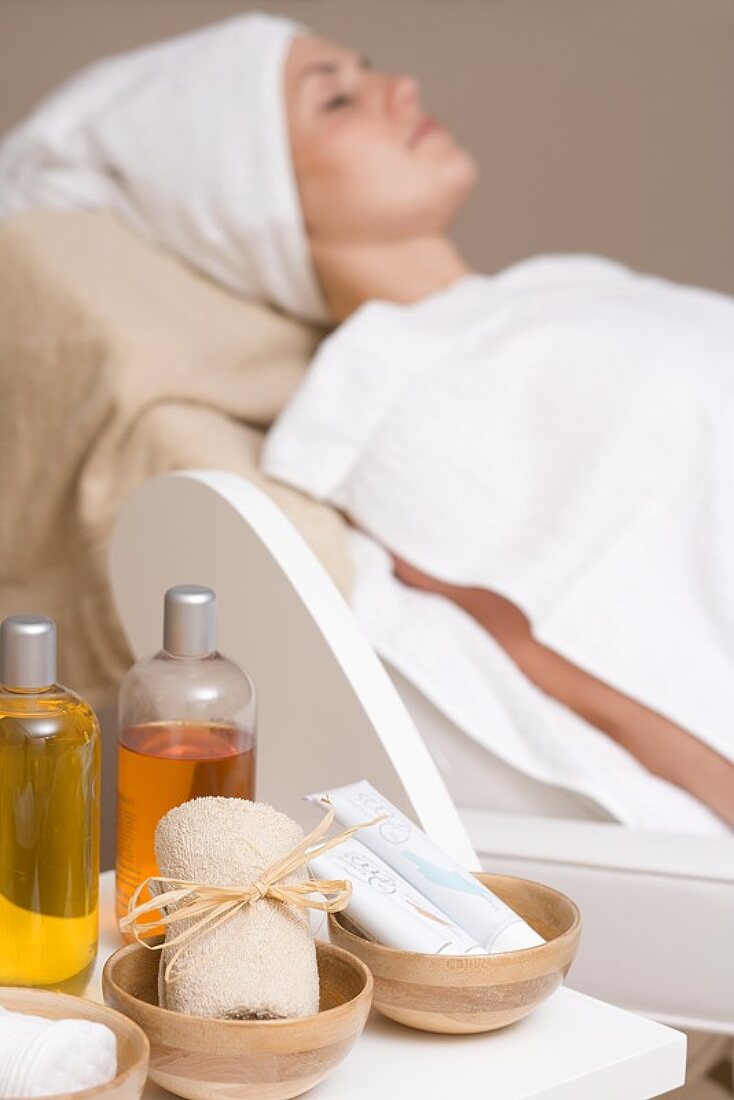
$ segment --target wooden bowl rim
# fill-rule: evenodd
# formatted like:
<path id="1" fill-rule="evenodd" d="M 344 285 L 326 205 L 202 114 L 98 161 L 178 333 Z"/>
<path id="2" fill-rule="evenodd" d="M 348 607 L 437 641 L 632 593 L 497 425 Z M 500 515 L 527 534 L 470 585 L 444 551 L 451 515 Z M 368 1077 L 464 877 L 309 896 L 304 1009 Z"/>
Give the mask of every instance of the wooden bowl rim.
<path id="1" fill-rule="evenodd" d="M 72 1010 L 80 1001 L 86 1005 L 91 1005 L 103 1018 L 94 1022 L 103 1022 L 115 1018 L 116 1025 L 129 1029 L 143 1044 L 143 1051 L 133 1064 L 108 1082 L 72 1093 L 76 1100 L 89 1100 L 119 1087 L 142 1068 L 147 1072 L 150 1055 L 150 1042 L 143 1028 L 128 1016 L 106 1004 L 52 990 L 38 989 L 27 987 L 10 986 L 0 988 L 0 1004 L 7 993 L 19 993 L 26 997 L 30 994 L 36 993 L 55 998 L 60 998 L 69 1003 L 71 1010 L 69 1018 L 89 1020 L 88 1016 L 80 1016 Z M 65 1093 L 49 1094 L 48 1100 L 53 1100 L 53 1096 L 65 1096 Z M 29 1097 L 11 1097 L 10 1100 L 29 1100 Z"/>
<path id="2" fill-rule="evenodd" d="M 520 948 L 513 951 L 479 955 L 455 955 L 415 952 L 388 946 L 347 929 L 340 921 L 341 913 L 329 913 L 329 926 L 336 924 L 341 935 L 359 944 L 365 944 L 378 951 L 387 955 L 414 957 L 423 960 L 431 959 L 440 965 L 444 962 L 454 962 L 459 959 L 473 967 L 478 968 L 487 965 L 488 960 L 499 960 L 517 956 L 538 958 L 547 951 L 550 945 L 558 946 L 573 942 L 579 932 L 581 924 L 581 913 L 575 902 L 560 891 L 543 883 L 517 876 L 494 874 L 487 872 L 471 872 L 480 881 L 485 878 L 521 882 L 546 891 L 569 905 L 572 912 L 572 921 L 570 926 L 561 934 L 532 947 Z"/>
<path id="3" fill-rule="evenodd" d="M 343 1003 L 310 1015 L 270 1020 L 231 1020 L 214 1017 L 202 1017 L 163 1008 L 158 1004 L 151 1004 L 134 996 L 112 979 L 112 971 L 121 958 L 134 952 L 148 950 L 144 945 L 136 943 L 121 946 L 108 958 L 103 968 L 102 979 L 103 991 L 108 987 L 114 989 L 116 995 L 129 1002 L 180 1020 L 200 1021 L 204 1018 L 209 1022 L 235 1029 L 292 1028 L 299 1026 L 312 1026 L 314 1021 L 334 1021 L 349 1014 L 366 999 L 370 1004 L 373 996 L 374 979 L 367 965 L 354 953 L 333 944 L 316 941 L 317 954 L 324 953 L 328 957 L 342 957 L 363 979 L 364 985 L 356 995 Z"/>

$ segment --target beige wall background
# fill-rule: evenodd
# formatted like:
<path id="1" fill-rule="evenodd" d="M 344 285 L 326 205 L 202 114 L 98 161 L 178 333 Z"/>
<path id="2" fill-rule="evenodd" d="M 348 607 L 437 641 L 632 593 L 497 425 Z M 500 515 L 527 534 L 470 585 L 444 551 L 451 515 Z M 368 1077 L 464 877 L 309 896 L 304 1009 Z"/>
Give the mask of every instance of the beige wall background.
<path id="1" fill-rule="evenodd" d="M 93 58 L 212 21 L 253 6 L 297 16 L 323 34 L 349 43 L 366 52 L 377 66 L 416 73 L 423 86 L 425 101 L 477 154 L 482 172 L 481 187 L 456 228 L 457 239 L 479 270 L 490 271 L 525 255 L 550 250 L 591 251 L 613 256 L 640 268 L 734 293 L 734 0 L 286 0 L 252 5 L 231 0 L 0 0 L 0 131 L 11 125 L 56 83 Z"/>

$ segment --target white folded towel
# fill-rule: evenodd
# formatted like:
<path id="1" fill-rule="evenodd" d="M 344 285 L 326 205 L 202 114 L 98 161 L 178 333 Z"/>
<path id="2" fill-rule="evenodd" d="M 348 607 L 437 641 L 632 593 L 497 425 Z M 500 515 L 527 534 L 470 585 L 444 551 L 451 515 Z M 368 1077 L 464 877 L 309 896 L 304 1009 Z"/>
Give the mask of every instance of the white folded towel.
<path id="1" fill-rule="evenodd" d="M 589 257 L 545 257 L 519 264 L 493 277 L 471 277 L 413 306 L 368 303 L 322 345 L 308 376 L 265 442 L 263 470 L 341 508 L 365 531 L 422 571 L 450 582 L 494 590 L 516 603 L 528 616 L 538 639 L 622 692 L 670 718 L 734 761 L 734 301 L 723 296 L 635 274 L 618 264 Z"/>
<path id="2" fill-rule="evenodd" d="M 43 1097 L 79 1091 L 104 1084 L 112 1080 L 117 1074 L 116 1036 L 106 1025 L 76 1018 L 56 1020 L 8 1011 L 0 1007 L 0 1098 L 29 1097 Z"/>
<path id="3" fill-rule="evenodd" d="M 324 320 L 326 312 L 311 261 L 291 162 L 283 88 L 283 66 L 293 35 L 308 33 L 290 20 L 248 13 L 164 42 L 111 57 L 91 66 L 41 104 L 31 116 L 10 133 L 0 147 L 0 218 L 38 207 L 108 210 L 142 235 L 164 245 L 215 280 L 237 292 L 271 301 L 285 310 L 308 319 Z"/>

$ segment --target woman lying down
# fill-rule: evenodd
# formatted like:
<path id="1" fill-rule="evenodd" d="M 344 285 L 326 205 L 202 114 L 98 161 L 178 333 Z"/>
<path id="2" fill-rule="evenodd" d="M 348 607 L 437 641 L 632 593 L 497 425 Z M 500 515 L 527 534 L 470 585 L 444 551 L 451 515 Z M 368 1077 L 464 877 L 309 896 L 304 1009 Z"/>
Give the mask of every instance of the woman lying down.
<path id="1" fill-rule="evenodd" d="M 619 264 L 588 256 L 545 256 L 485 276 L 472 272 L 446 233 L 477 180 L 474 160 L 423 107 L 415 80 L 376 72 L 355 53 L 273 17 L 241 16 L 215 27 L 97 65 L 43 106 L 9 138 L 0 154 L 0 211 L 7 215 L 36 205 L 103 207 L 237 292 L 257 295 L 303 318 L 336 323 L 295 398 L 270 433 L 262 459 L 266 472 L 333 504 L 392 554 L 394 573 L 404 584 L 447 600 L 494 641 L 551 708 L 563 705 L 624 748 L 656 776 L 694 795 L 732 826 L 734 816 L 734 303 L 723 296 L 636 274 Z"/>

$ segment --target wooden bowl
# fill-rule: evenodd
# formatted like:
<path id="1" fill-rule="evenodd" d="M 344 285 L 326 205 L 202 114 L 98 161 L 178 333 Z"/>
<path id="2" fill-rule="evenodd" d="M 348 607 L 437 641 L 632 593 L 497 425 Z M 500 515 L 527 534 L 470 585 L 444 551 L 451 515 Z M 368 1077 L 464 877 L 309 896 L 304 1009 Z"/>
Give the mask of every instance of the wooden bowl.
<path id="1" fill-rule="evenodd" d="M 420 954 L 393 949 L 360 936 L 343 912 L 329 916 L 331 941 L 355 954 L 367 964 L 374 977 L 374 1006 L 386 1017 L 413 1028 L 440 1033 L 475 1033 L 501 1028 L 526 1016 L 560 986 L 574 958 L 579 941 L 581 921 L 579 910 L 570 899 L 548 886 L 515 877 L 480 873 L 475 876 L 527 921 L 548 942 L 537 947 L 487 956 L 453 956 Z"/>
<path id="2" fill-rule="evenodd" d="M 117 1040 L 117 1076 L 106 1084 L 66 1094 L 56 1094 L 53 1100 L 89 1100 L 94 1097 L 109 1100 L 137 1100 L 142 1094 L 146 1081 L 149 1055 L 149 1041 L 139 1026 L 111 1008 L 74 996 L 37 989 L 7 987 L 0 989 L 0 1006 L 9 1010 L 54 1019 L 81 1019 L 104 1024 L 114 1032 Z"/>
<path id="3" fill-rule="evenodd" d="M 300 1095 L 325 1078 L 346 1055 L 363 1030 L 372 1003 L 373 979 L 367 967 L 350 953 L 332 945 L 318 943 L 317 956 L 321 992 L 319 1014 L 299 1018 L 262 1021 L 234 1021 L 191 1016 L 159 1008 L 157 982 L 159 955 L 135 944 L 121 948 L 109 958 L 104 968 L 102 982 L 105 1001 L 141 1026 L 147 1035 L 151 1046 L 149 1076 L 162 1087 L 188 1100 L 209 1100 L 216 1096 L 230 1100 L 283 1100 Z"/>

